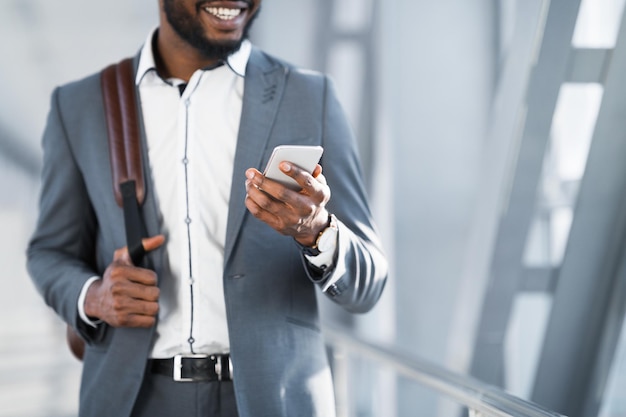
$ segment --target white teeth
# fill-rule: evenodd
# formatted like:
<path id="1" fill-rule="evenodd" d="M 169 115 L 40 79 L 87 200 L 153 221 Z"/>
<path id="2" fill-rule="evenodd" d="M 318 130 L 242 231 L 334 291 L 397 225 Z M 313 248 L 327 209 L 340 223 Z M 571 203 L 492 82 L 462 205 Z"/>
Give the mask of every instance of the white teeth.
<path id="1" fill-rule="evenodd" d="M 205 11 L 223 20 L 231 20 L 240 15 L 242 9 L 233 9 L 221 7 L 205 7 Z"/>

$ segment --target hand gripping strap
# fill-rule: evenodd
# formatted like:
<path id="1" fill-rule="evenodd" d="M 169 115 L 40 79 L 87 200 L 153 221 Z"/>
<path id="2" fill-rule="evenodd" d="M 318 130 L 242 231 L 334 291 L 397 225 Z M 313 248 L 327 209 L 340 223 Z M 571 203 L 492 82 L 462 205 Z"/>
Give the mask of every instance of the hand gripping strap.
<path id="1" fill-rule="evenodd" d="M 145 253 L 142 243 L 145 227 L 142 220 L 140 208 L 144 201 L 145 192 L 135 92 L 134 75 L 132 59 L 128 58 L 103 70 L 101 76 L 102 89 L 109 141 L 110 158 L 115 198 L 119 206 L 123 207 L 128 251 L 134 265 L 139 265 Z"/>

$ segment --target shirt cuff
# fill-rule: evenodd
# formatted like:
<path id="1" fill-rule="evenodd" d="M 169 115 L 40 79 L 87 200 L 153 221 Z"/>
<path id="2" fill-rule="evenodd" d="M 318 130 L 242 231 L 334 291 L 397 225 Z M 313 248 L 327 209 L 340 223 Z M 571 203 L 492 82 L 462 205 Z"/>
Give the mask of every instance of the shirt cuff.
<path id="1" fill-rule="evenodd" d="M 99 324 L 103 321 L 99 320 L 94 321 L 87 317 L 84 309 L 84 305 L 86 297 L 87 292 L 92 283 L 100 279 L 101 278 L 97 276 L 93 276 L 87 280 L 83 286 L 79 295 L 78 302 L 78 310 L 79 316 L 83 322 L 94 328 Z"/>
<path id="2" fill-rule="evenodd" d="M 333 251 L 329 251 L 323 252 L 318 255 L 314 256 L 310 255 L 304 255 L 308 262 L 319 269 L 324 270 L 330 269 L 334 264 L 334 259 L 336 250 L 336 246 Z"/>

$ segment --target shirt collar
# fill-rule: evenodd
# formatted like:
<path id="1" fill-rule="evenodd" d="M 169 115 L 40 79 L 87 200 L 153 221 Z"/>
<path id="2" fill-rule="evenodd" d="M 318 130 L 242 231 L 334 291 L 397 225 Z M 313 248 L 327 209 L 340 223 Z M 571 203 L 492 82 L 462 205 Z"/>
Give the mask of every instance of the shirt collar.
<path id="1" fill-rule="evenodd" d="M 156 73 L 156 67 L 153 48 L 153 41 L 158 30 L 156 27 L 148 36 L 146 41 L 142 47 L 140 54 L 138 69 L 135 81 L 136 85 L 139 85 L 144 77 L 148 72 L 155 71 Z M 235 52 L 227 57 L 226 62 L 227 66 L 236 74 L 241 77 L 245 77 L 247 64 L 251 53 L 252 46 L 249 40 L 245 39 L 242 43 L 241 47 Z"/>

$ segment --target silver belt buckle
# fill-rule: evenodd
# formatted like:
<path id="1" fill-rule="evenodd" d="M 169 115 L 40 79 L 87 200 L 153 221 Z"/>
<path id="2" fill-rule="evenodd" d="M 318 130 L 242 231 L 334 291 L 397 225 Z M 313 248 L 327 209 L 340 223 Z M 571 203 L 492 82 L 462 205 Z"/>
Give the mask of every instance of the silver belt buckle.
<path id="1" fill-rule="evenodd" d="M 205 354 L 194 354 L 188 353 L 190 354 L 179 354 L 174 356 L 174 362 L 173 377 L 174 381 L 181 382 L 192 382 L 194 378 L 182 378 L 182 367 L 183 366 L 182 361 L 184 358 L 206 358 L 209 356 Z"/>

